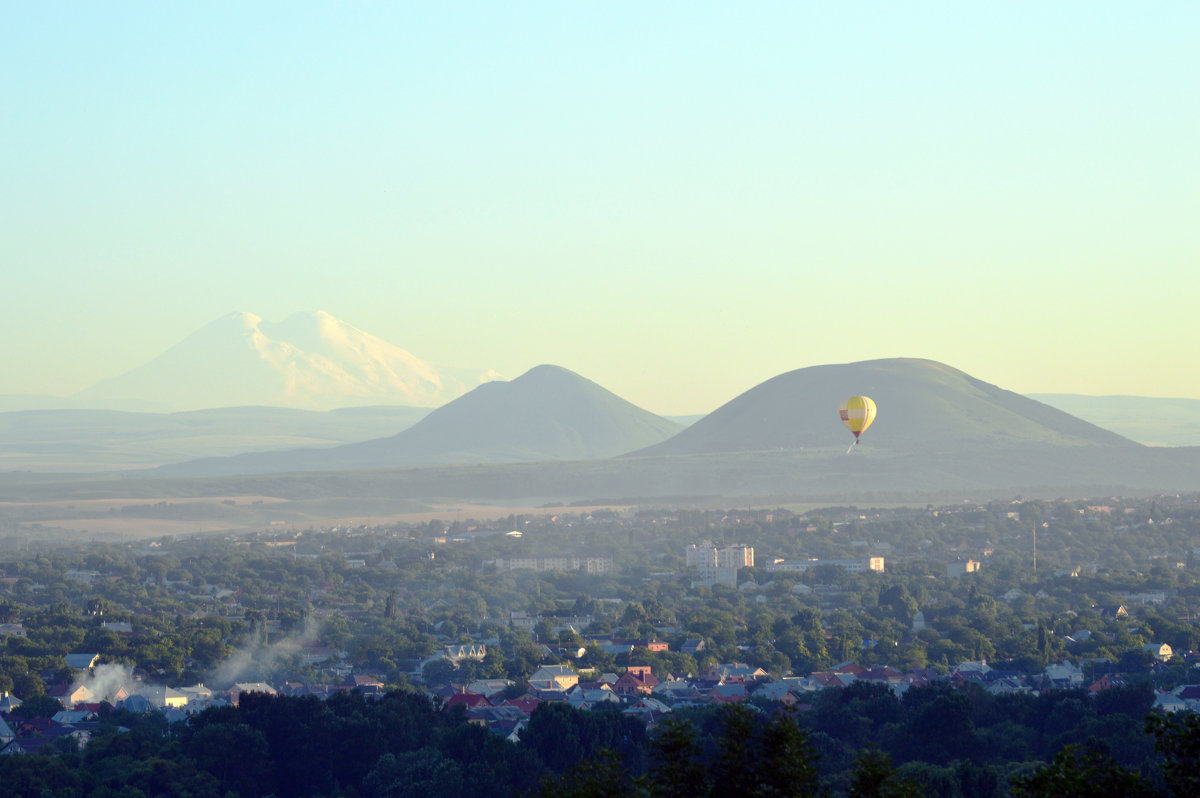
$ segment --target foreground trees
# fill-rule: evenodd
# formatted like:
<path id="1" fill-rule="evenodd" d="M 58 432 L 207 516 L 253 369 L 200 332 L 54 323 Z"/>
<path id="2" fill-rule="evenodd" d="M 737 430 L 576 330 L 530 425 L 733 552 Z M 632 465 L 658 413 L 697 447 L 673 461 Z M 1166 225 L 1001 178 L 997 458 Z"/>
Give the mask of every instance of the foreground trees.
<path id="1" fill-rule="evenodd" d="M 102 796 L 183 795 L 216 797 L 274 795 L 284 798 L 310 796 L 576 796 L 666 798 L 689 796 L 979 796 L 1192 796 L 1200 793 L 1200 716 L 1184 715 L 1135 722 L 1115 710 L 1111 727 L 1082 723 L 1093 732 L 1081 741 L 1059 735 L 1041 738 L 1037 726 L 1074 700 L 1073 696 L 1035 697 L 1028 704 L 938 688 L 901 702 L 865 685 L 833 693 L 828 703 L 799 714 L 778 703 L 724 705 L 676 709 L 648 731 L 641 721 L 616 710 L 579 711 L 562 704 L 542 703 L 515 745 L 421 695 L 394 691 L 372 701 L 357 693 L 340 694 L 328 700 L 245 694 L 239 707 L 215 708 L 169 728 L 161 715 L 106 710 L 99 730 L 83 750 L 67 737 L 32 755 L 0 756 L 0 795 Z M 897 741 L 931 727 L 941 713 L 961 714 L 955 696 L 966 698 L 964 725 L 946 724 L 964 736 L 969 758 L 927 757 L 923 744 L 897 748 Z M 1007 758 L 989 724 L 1028 747 L 1020 758 Z"/>

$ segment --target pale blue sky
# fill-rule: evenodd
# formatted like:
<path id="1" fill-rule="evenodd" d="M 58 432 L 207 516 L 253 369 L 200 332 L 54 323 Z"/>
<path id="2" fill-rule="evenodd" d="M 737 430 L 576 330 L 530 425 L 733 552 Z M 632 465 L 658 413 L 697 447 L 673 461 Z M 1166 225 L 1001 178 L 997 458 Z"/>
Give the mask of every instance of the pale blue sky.
<path id="1" fill-rule="evenodd" d="M 4 277 L 0 393 L 68 393 L 146 362 L 200 326 L 237 309 L 275 319 L 320 308 L 442 367 L 490 367 L 512 377 L 541 362 L 565 365 L 657 413 L 705 412 L 777 373 L 805 366 L 895 356 L 934 358 L 1015 391 L 1200 397 L 1194 347 L 1200 333 L 1200 6 L 1192 3 L 293 3 L 7 3 L 0 11 L 0 262 Z"/>

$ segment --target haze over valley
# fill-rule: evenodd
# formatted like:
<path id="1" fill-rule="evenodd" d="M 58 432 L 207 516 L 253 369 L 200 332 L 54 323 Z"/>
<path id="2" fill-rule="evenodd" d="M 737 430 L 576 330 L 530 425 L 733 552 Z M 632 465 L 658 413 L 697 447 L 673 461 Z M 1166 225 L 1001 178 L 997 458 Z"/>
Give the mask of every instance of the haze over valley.
<path id="1" fill-rule="evenodd" d="M 190 388 L 201 384 L 214 408 L 167 413 L 71 409 L 0 412 L 0 460 L 9 472 L 0 479 L 2 497 L 14 502 L 0 512 L 16 525 L 75 530 L 118 534 L 123 527 L 145 531 L 148 517 L 175 531 L 252 528 L 256 525 L 326 523 L 431 510 L 448 502 L 538 503 L 749 500 L 798 502 L 925 499 L 949 496 L 1051 495 L 1186 490 L 1200 482 L 1200 448 L 1148 446 L 1069 413 L 931 360 L 895 358 L 804 367 L 767 379 L 686 426 L 638 407 L 582 375 L 556 365 L 540 365 L 511 380 L 484 379 L 470 390 L 405 351 L 322 312 L 295 314 L 277 326 L 247 314 L 227 314 L 140 368 L 98 384 L 94 393 L 187 405 Z M 1137 430 L 1151 438 L 1186 439 L 1187 402 L 1126 398 L 1123 405 L 1143 420 Z M 876 401 L 880 416 L 851 454 L 845 450 L 850 439 L 835 412 L 839 400 L 864 393 Z M 299 404 L 354 404 L 371 398 L 389 403 L 320 411 L 268 405 L 232 406 L 256 398 Z M 1097 398 L 1048 397 L 1086 413 L 1107 404 Z M 1146 410 L 1162 404 L 1164 428 L 1154 432 Z M 55 512 L 56 501 L 103 501 Z M 449 397 L 437 407 L 414 406 L 412 399 L 431 400 Z M 114 518 L 112 501 L 136 501 Z M 1110 410 L 1104 419 L 1120 429 L 1120 413 Z"/>

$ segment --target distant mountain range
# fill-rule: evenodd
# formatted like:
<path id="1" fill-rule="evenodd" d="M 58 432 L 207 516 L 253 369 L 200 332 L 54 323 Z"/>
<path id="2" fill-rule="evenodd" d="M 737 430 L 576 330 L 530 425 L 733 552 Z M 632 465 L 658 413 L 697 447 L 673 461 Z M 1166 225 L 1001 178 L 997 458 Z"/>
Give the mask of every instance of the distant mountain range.
<path id="1" fill-rule="evenodd" d="M 382 490 L 388 497 L 567 498 L 741 495 L 832 496 L 851 492 L 893 497 L 942 491 L 1052 491 L 1193 490 L 1200 486 L 1200 447 L 1151 448 L 1081 418 L 1114 421 L 1153 416 L 1186 433 L 1200 402 L 1165 406 L 1168 400 L 1049 396 L 1049 404 L 1002 389 L 941 363 L 917 359 L 889 359 L 802 368 L 768 380 L 686 427 L 643 410 L 579 375 L 557 366 L 542 365 L 511 381 L 484 381 L 473 389 L 403 351 L 318 311 L 271 325 L 248 313 L 218 319 L 147 365 L 86 392 L 97 403 L 128 394 L 153 403 L 206 405 L 228 400 L 231 390 L 248 403 L 326 405 L 384 400 L 384 405 L 322 412 L 258 406 L 164 414 L 135 414 L 88 410 L 0 413 L 0 469 L 52 472 L 126 469 L 121 480 L 139 480 L 148 495 L 170 482 L 172 491 L 186 494 L 200 487 L 180 482 L 198 477 L 255 480 L 253 476 L 320 472 L 319 476 L 271 477 L 256 489 L 272 496 L 296 479 L 299 493 Z M 852 438 L 836 416 L 839 401 L 857 393 L 873 397 L 880 415 L 852 454 L 845 453 Z M 1135 438 L 1157 442 L 1145 428 L 1126 427 Z M 411 405 L 446 400 L 435 409 Z"/>
<path id="2" fill-rule="evenodd" d="M 1194 490 L 1200 486 L 1200 448 L 1147 447 L 1032 399 L 999 388 L 943 364 L 919 359 L 889 359 L 800 369 L 768 379 L 687 428 L 644 411 L 575 373 L 555 366 L 540 366 L 510 382 L 487 382 L 396 433 L 338 446 L 257 452 L 179 463 L 149 472 L 125 473 L 108 488 L 92 480 L 83 488 L 91 497 L 108 490 L 136 491 L 136 495 L 266 495 L 298 498 L 348 497 L 433 500 L 439 497 L 492 500 L 661 500 L 665 497 L 763 497 L 765 501 L 849 497 L 870 501 L 903 501 L 916 496 L 1091 495 Z M 873 397 L 880 415 L 851 454 L 845 451 L 852 439 L 835 411 L 841 399 L 856 393 Z"/>
<path id="3" fill-rule="evenodd" d="M 488 383 L 430 413 L 408 429 L 388 437 L 324 449 L 251 453 L 225 458 L 215 458 L 161 468 L 158 473 L 200 476 L 298 471 L 335 470 L 472 463 L 558 461 L 606 458 L 663 441 L 682 429 L 681 425 L 643 410 L 577 374 L 556 366 L 542 365 L 512 381 Z"/>
<path id="4" fill-rule="evenodd" d="M 103 380 L 70 398 L 71 406 L 144 409 L 194 410 L 236 406 L 259 405 L 321 410 L 353 406 L 396 404 L 427 407 L 439 406 L 492 377 L 493 373 L 439 370 L 405 350 L 362 331 L 322 311 L 295 314 L 275 324 L 251 313 L 233 313 L 210 323 L 149 362 L 122 375 Z"/>
<path id="5" fill-rule="evenodd" d="M 1158 446 L 1200 446 L 1200 399 L 1176 398 L 1156 398 L 1132 396 L 1092 396 L 1073 394 L 1029 394 L 1032 398 L 1141 443 Z"/>
<path id="6" fill-rule="evenodd" d="M 1200 450 L 1158 450 L 1146 447 L 1039 402 L 979 380 L 943 364 L 919 359 L 891 359 L 799 369 L 761 383 L 687 428 L 644 412 L 577 374 L 552 366 L 539 366 L 511 383 L 489 383 L 433 412 L 409 428 L 389 437 L 325 449 L 247 454 L 168 466 L 154 472 L 161 476 L 209 477 L 292 472 L 342 472 L 397 468 L 389 493 L 414 498 L 431 495 L 490 497 L 753 495 L 839 494 L 849 490 L 886 495 L 908 495 L 950 490 L 1011 490 L 1023 492 L 1123 486 L 1137 490 L 1173 488 L 1200 483 Z M 845 452 L 852 439 L 835 412 L 842 398 L 859 393 L 870 395 L 880 408 L 878 418 L 851 455 Z M 501 464 L 526 464 L 518 470 Z"/>

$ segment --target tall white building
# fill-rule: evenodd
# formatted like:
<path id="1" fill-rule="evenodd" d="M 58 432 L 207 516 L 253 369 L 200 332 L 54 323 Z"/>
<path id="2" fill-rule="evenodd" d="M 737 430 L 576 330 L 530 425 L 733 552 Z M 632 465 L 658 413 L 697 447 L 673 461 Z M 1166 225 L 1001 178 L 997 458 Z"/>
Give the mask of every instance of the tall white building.
<path id="1" fill-rule="evenodd" d="M 693 581 L 692 587 L 701 585 L 712 588 L 715 584 L 737 589 L 737 567 L 732 566 L 702 565 L 697 567 L 697 579 Z"/>
<path id="2" fill-rule="evenodd" d="M 754 567 L 754 550 L 752 546 L 739 545 L 717 546 L 709 542 L 690 544 L 686 552 L 686 565 L 690 568 L 697 568 L 707 566 L 729 568 Z"/>

